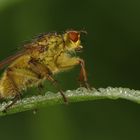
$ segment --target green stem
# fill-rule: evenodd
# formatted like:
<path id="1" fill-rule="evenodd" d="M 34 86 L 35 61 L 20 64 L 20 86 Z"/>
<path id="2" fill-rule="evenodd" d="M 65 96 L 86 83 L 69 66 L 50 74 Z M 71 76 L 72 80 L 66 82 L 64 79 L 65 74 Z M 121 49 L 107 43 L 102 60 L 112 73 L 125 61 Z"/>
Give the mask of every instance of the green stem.
<path id="1" fill-rule="evenodd" d="M 68 99 L 69 104 L 73 102 L 77 102 L 94 100 L 101 99 L 116 99 L 120 98 L 125 99 L 138 103 L 140 103 L 140 91 L 136 90 L 131 90 L 127 88 L 113 88 L 109 87 L 107 88 L 99 88 L 98 90 L 94 89 L 90 90 L 83 88 L 79 88 L 75 90 L 67 90 L 65 93 L 65 94 Z M 10 103 L 11 102 L 4 102 L 1 104 L 0 105 L 0 116 L 3 116 L 11 114 L 25 111 L 30 110 L 37 109 L 44 106 L 44 107 L 46 106 L 58 104 L 64 104 L 64 102 L 60 94 L 58 93 L 47 92 L 45 95 L 31 96 L 33 97 L 24 98 L 21 100 L 20 100 L 14 105 L 10 108 L 8 109 L 6 113 L 3 113 L 2 111 L 6 105 Z"/>

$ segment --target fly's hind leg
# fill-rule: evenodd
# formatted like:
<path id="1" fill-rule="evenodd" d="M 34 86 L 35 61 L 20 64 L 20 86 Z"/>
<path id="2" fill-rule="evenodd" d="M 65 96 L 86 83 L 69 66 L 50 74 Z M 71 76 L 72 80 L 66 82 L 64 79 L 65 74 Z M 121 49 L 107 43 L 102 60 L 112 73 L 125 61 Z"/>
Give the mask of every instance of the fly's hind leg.
<path id="1" fill-rule="evenodd" d="M 9 108 L 17 102 L 21 97 L 21 96 L 20 92 L 19 92 L 15 82 L 13 78 L 12 77 L 12 69 L 8 68 L 7 71 L 7 77 L 10 81 L 11 85 L 13 88 L 13 92 L 15 92 L 15 96 L 12 101 L 11 103 L 6 106 L 5 107 L 3 111 L 4 112 L 6 113 L 8 108 Z"/>
<path id="2" fill-rule="evenodd" d="M 16 94 L 11 103 L 6 106 L 5 107 L 3 111 L 5 113 L 6 113 L 8 108 L 9 108 L 13 105 L 21 98 L 20 94 Z"/>
<path id="3" fill-rule="evenodd" d="M 57 82 L 53 77 L 53 75 L 49 68 L 45 65 L 40 63 L 36 60 L 32 58 L 29 62 L 30 68 L 33 72 L 37 74 L 40 78 L 45 77 L 46 77 L 46 79 L 50 81 L 56 88 L 60 93 L 62 96 L 65 103 L 68 103 L 66 96 L 65 96 L 63 91 L 59 86 Z"/>

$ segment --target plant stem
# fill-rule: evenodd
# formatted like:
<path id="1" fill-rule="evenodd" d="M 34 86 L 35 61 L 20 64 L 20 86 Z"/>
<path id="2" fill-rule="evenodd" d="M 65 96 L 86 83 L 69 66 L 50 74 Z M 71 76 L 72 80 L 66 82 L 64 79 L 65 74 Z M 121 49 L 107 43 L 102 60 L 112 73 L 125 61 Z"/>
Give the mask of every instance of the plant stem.
<path id="1" fill-rule="evenodd" d="M 113 88 L 109 87 L 107 88 L 100 88 L 97 90 L 95 89 L 89 90 L 85 88 L 79 88 L 75 90 L 67 90 L 65 93 L 66 96 L 68 100 L 69 104 L 73 102 L 77 102 L 94 100 L 101 99 L 116 99 L 120 98 L 125 99 L 138 103 L 140 103 L 140 91 L 136 90 L 131 90 L 127 88 Z M 25 111 L 30 110 L 37 109 L 44 106 L 44 107 L 46 106 L 58 104 L 64 104 L 64 102 L 60 94 L 58 93 L 46 92 L 46 94 L 45 95 L 31 96 L 33 97 L 24 98 L 18 101 L 17 102 L 17 103 L 10 108 L 8 109 L 6 113 L 3 113 L 2 111 L 6 105 L 10 103 L 12 101 L 6 102 L 8 103 L 4 102 L 1 104 L 0 105 L 0 116 L 3 116 L 16 113 Z"/>

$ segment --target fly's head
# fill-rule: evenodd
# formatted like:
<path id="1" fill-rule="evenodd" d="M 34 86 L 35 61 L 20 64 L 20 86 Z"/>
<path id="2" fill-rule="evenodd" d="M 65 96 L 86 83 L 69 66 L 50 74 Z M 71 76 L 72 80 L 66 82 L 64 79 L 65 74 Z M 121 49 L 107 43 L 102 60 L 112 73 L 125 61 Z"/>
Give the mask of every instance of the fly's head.
<path id="1" fill-rule="evenodd" d="M 81 33 L 87 33 L 84 31 L 78 31 L 72 30 L 70 31 L 66 31 L 66 32 L 63 37 L 64 37 L 65 47 L 66 51 L 71 53 L 72 52 L 77 52 L 78 50 L 78 52 L 82 50 L 83 46 L 81 45 L 81 41 L 80 37 Z"/>

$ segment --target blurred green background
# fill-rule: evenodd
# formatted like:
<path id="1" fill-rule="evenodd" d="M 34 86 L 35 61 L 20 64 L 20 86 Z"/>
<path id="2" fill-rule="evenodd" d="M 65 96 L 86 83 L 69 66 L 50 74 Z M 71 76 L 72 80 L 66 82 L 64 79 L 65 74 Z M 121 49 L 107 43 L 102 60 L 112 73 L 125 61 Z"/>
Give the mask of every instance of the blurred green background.
<path id="1" fill-rule="evenodd" d="M 84 52 L 80 56 L 85 59 L 89 78 L 89 83 L 97 88 L 110 86 L 117 87 L 127 87 L 136 89 L 140 89 L 139 81 L 140 63 L 140 1 L 136 0 L 105 0 L 68 0 L 70 1 L 62 0 L 0 0 L 0 60 L 1 60 L 14 53 L 14 51 L 18 46 L 22 45 L 24 41 L 29 40 L 34 36 L 42 32 L 57 31 L 63 31 L 72 28 L 78 30 L 85 29 L 88 33 L 88 35 L 83 37 Z M 90 139 L 99 140 L 125 140 L 140 139 L 140 106 L 134 103 L 128 101 L 122 100 L 113 101 L 109 100 L 97 100 L 99 101 L 70 104 L 68 106 L 60 105 L 43 108 L 38 111 L 36 115 L 33 115 L 32 111 L 25 112 L 0 118 L 0 139 L 9 140 L 23 140 L 27 139 L 40 140 L 92 140 Z M 58 75 L 57 78 L 64 90 L 69 89 L 73 89 L 78 87 L 76 80 L 79 68 L 75 68 L 75 69 Z"/>

